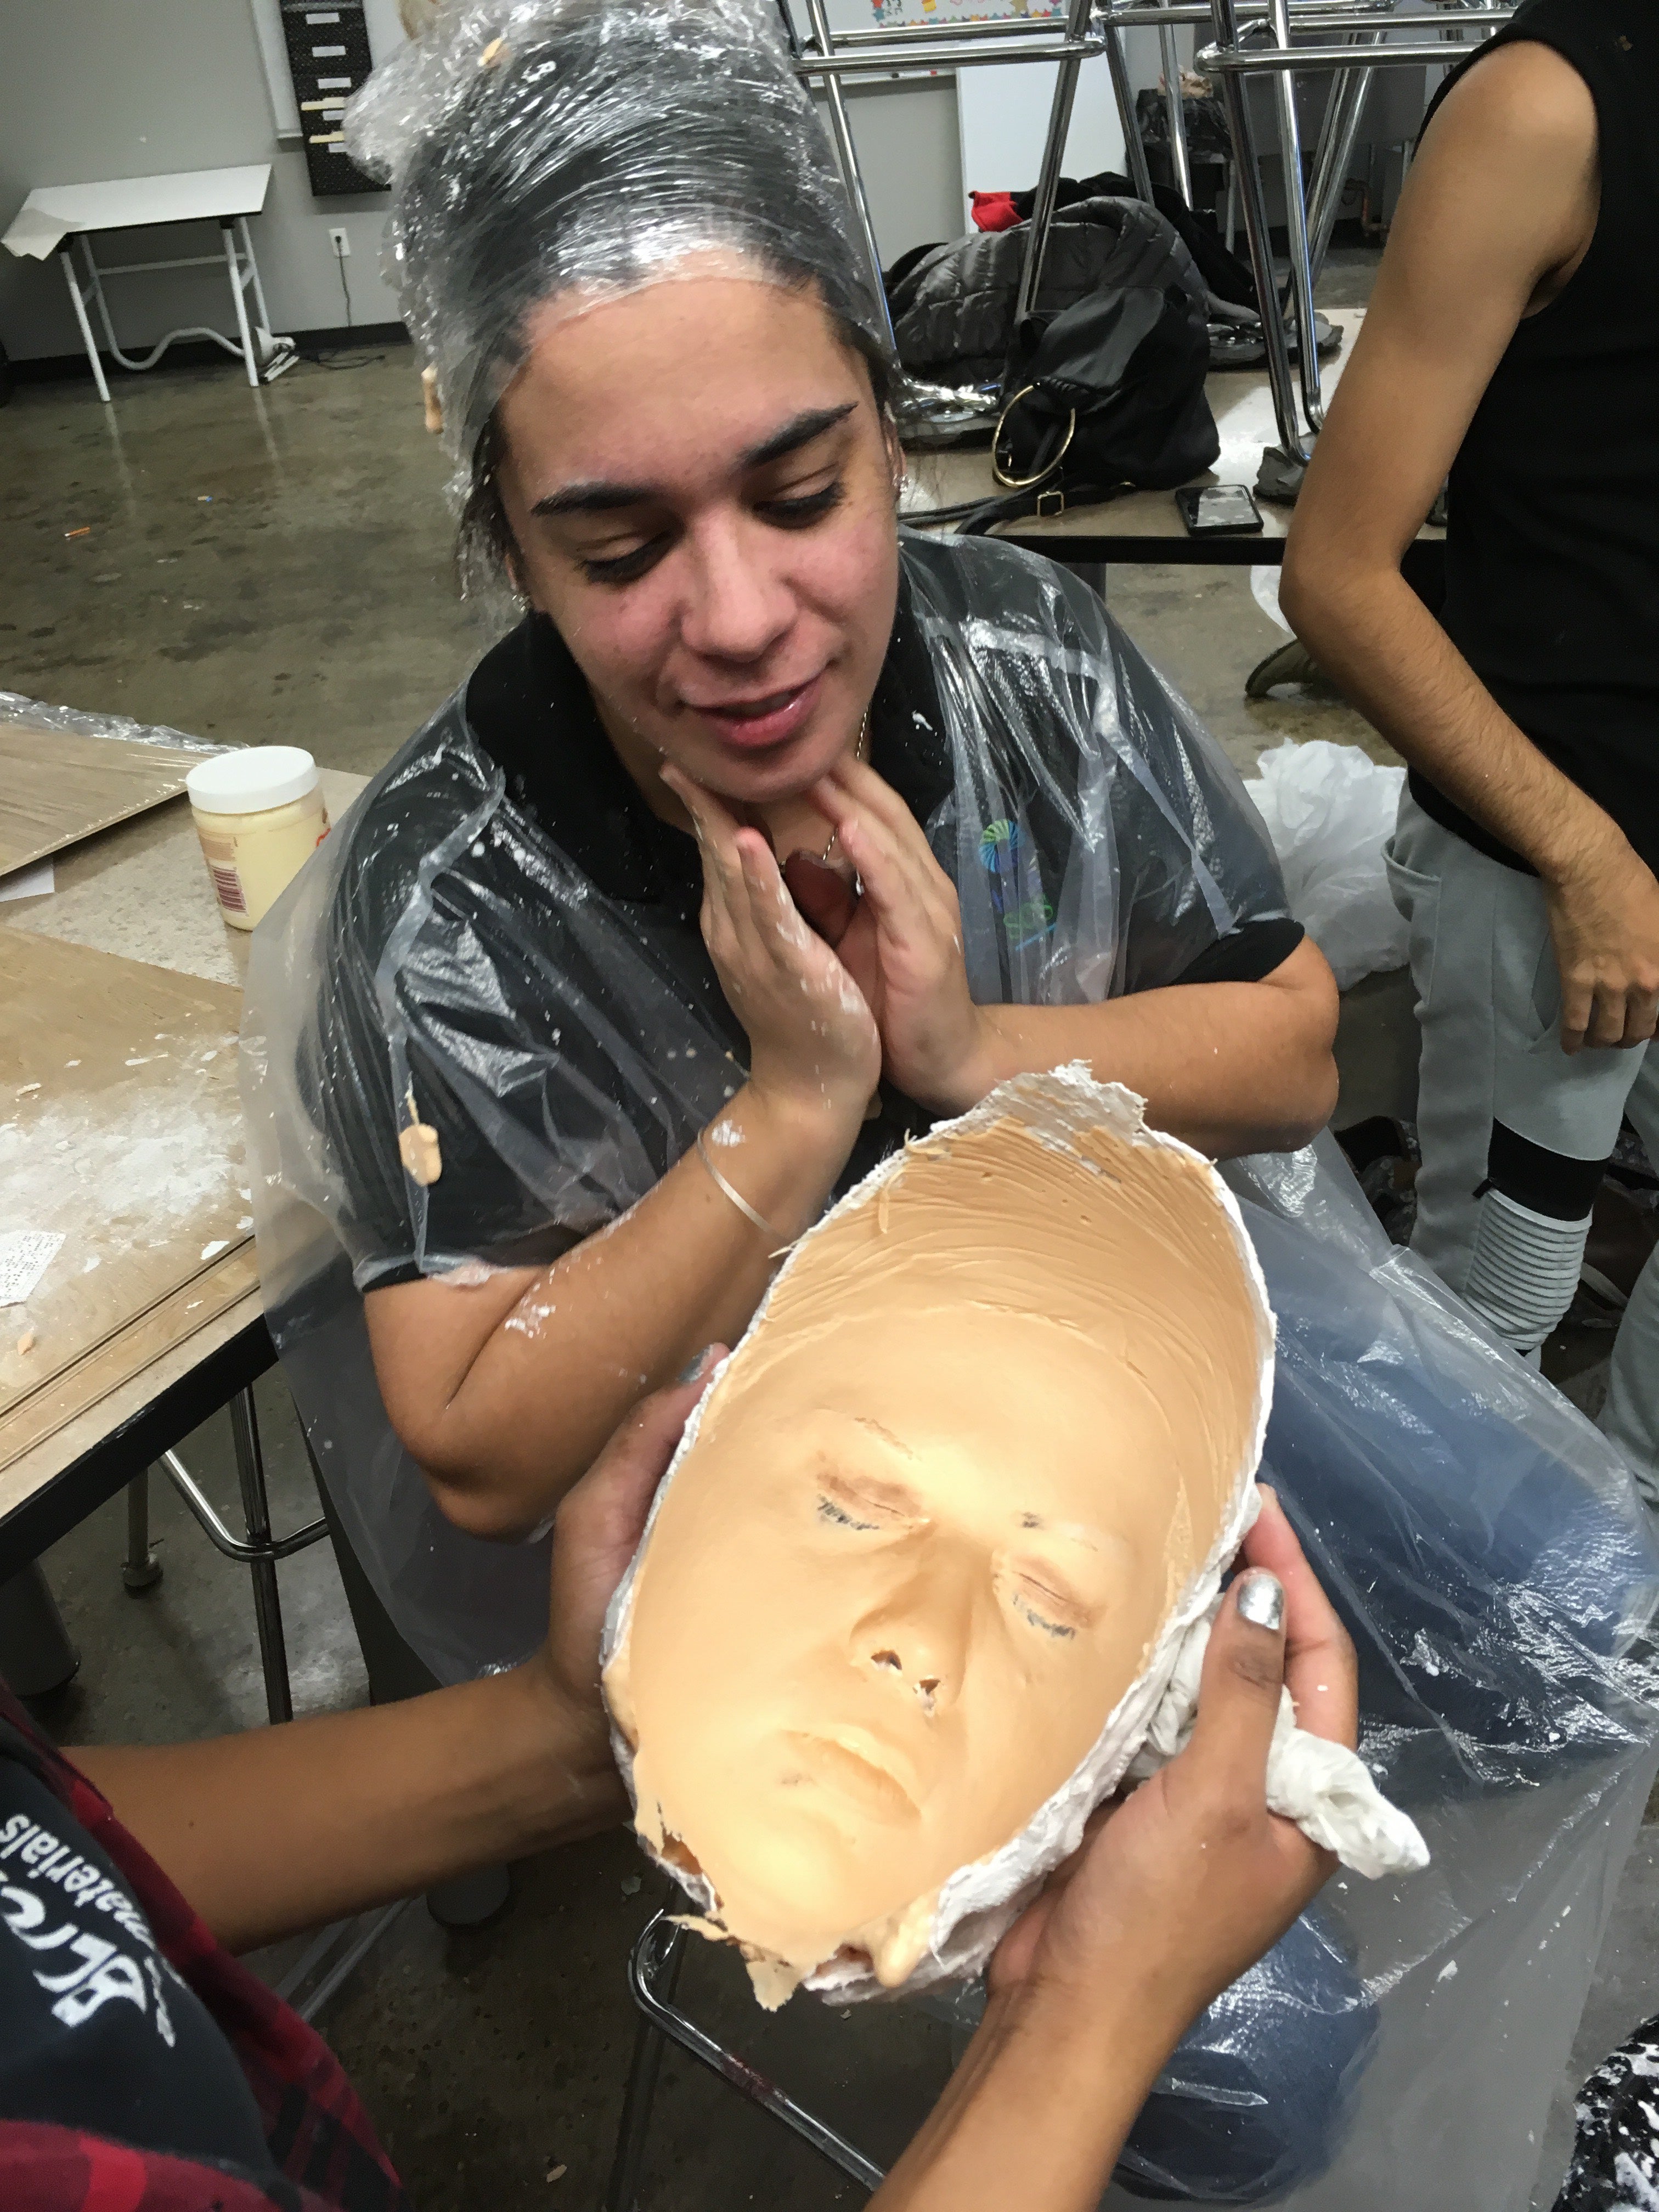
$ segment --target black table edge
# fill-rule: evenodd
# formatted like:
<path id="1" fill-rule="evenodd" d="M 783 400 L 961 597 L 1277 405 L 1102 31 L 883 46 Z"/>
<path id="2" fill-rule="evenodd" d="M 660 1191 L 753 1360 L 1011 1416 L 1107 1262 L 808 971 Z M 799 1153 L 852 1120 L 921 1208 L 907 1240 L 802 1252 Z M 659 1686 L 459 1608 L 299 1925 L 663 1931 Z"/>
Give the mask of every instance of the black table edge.
<path id="1" fill-rule="evenodd" d="M 0 1522 L 0 1580 L 10 1577 L 54 1543 L 240 1391 L 275 1365 L 276 1357 L 263 1316 L 258 1316 L 66 1467 Z M 112 1556 L 112 1577 L 119 1560 Z"/>
<path id="2" fill-rule="evenodd" d="M 1153 563 L 1228 566 L 1281 565 L 1286 538 L 1250 534 L 1236 537 L 1164 537 L 1000 531 L 992 533 L 1005 541 L 1067 566 L 1074 564 Z"/>

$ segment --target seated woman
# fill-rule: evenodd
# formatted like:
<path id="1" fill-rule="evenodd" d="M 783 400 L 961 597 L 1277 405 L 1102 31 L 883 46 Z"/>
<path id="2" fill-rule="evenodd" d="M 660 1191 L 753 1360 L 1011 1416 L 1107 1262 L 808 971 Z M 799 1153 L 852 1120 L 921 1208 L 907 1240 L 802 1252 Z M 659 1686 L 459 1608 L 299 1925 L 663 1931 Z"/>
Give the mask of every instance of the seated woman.
<path id="1" fill-rule="evenodd" d="M 1079 1058 L 1146 1096 L 1152 1121 L 1217 1154 L 1302 1143 L 1333 1105 L 1335 994 L 1324 961 L 1288 916 L 1270 845 L 1224 757 L 1076 579 L 994 541 L 931 543 L 900 532 L 896 367 L 861 274 L 826 143 L 763 8 L 599 4 L 522 10 L 477 52 L 453 19 L 379 78 L 353 112 L 354 144 L 392 175 L 400 278 L 465 483 L 465 545 L 509 577 L 524 616 L 368 790 L 289 914 L 280 982 L 253 979 L 274 1067 L 300 1066 L 290 1127 L 320 1135 L 290 1182 L 333 1222 L 362 1300 L 376 1387 L 407 1462 L 379 1454 L 373 1504 L 345 1512 L 397 1624 L 442 1675 L 514 1657 L 534 1643 L 538 1560 L 514 1602 L 510 1551 L 480 1552 L 477 1633 L 456 1633 L 465 1575 L 429 1566 L 453 1536 L 512 1540 L 538 1528 L 638 1395 L 676 1373 L 702 1342 L 740 1335 L 785 1245 L 878 1156 L 1016 1072 Z M 423 1479 L 452 1530 L 413 1502 Z"/>

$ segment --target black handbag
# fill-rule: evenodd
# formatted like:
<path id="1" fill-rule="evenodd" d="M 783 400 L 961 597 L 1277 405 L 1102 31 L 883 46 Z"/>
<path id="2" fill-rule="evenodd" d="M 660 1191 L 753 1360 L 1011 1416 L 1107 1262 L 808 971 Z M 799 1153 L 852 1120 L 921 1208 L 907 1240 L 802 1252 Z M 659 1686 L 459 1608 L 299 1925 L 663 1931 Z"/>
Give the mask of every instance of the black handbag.
<path id="1" fill-rule="evenodd" d="M 1210 357 L 1206 289 L 1190 255 L 1169 221 L 1138 199 L 1105 199 L 1077 204 L 1055 222 L 1049 251 L 1058 281 L 1075 261 L 1079 277 L 1054 305 L 1048 263 L 1039 307 L 1013 327 L 1002 374 L 1000 412 L 992 448 L 993 470 L 1004 495 L 986 502 L 914 516 L 917 524 L 961 519 L 966 534 L 981 533 L 995 522 L 1035 513 L 1060 513 L 1068 502 L 1099 502 L 1127 486 L 1164 489 L 1185 483 L 1218 458 L 1219 439 L 1204 388 Z M 1000 249 L 1007 266 L 996 273 L 1017 282 L 1026 236 L 1024 225 L 969 245 Z M 986 298 L 982 283 L 973 295 L 976 305 Z"/>

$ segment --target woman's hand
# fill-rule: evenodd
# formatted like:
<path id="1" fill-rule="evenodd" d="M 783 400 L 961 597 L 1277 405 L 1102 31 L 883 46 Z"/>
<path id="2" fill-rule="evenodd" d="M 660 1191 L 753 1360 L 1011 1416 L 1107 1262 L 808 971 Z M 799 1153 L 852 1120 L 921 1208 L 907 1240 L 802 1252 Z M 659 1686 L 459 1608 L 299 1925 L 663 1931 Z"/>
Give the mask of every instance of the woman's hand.
<path id="1" fill-rule="evenodd" d="M 1086 2006 L 1091 1984 L 1132 1981 L 1159 2008 L 1171 2045 L 1206 2006 L 1282 1936 L 1333 1871 L 1335 1861 L 1265 1806 L 1265 1773 L 1283 1683 L 1290 1687 L 1303 1729 L 1352 1747 L 1357 1738 L 1357 1675 L 1352 1648 L 1271 1490 L 1264 1488 L 1261 1515 L 1243 1546 L 1248 1569 L 1233 1584 L 1217 1618 L 1206 1656 L 1194 1734 L 1186 1750 L 1119 1806 L 1098 1813 L 1083 1846 L 1009 1932 L 991 1962 L 991 1993 L 1051 1990 Z M 1283 1594 L 1283 1627 L 1263 1625 L 1240 1610 L 1241 1596 L 1272 1601 L 1275 1583 Z"/>
<path id="2" fill-rule="evenodd" d="M 971 996 L 963 953 L 959 904 L 955 887 L 932 853 L 923 830 L 901 797 L 866 764 L 845 760 L 809 793 L 813 803 L 835 826 L 841 851 L 857 870 L 862 893 L 830 942 L 875 1015 L 880 1034 L 884 1073 L 896 1085 L 919 1103 L 936 1112 L 958 1112 L 978 1102 L 990 1086 L 983 1019 Z"/>
<path id="3" fill-rule="evenodd" d="M 882 1062 L 881 1042 L 871 1006 L 835 950 L 804 922 L 785 885 L 765 834 L 741 825 L 721 801 L 672 766 L 665 766 L 662 777 L 692 816 L 702 855 L 704 883 L 701 929 L 726 997 L 750 1038 L 750 1085 L 768 1097 L 820 1113 L 825 1106 L 858 1121 L 878 1082 Z"/>

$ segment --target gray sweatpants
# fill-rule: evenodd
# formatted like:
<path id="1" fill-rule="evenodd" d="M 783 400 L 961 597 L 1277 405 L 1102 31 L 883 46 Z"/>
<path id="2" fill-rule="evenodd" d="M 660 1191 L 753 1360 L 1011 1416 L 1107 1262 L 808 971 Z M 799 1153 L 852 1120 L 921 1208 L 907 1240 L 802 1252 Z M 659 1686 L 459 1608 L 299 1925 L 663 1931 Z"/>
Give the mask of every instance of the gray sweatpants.
<path id="1" fill-rule="evenodd" d="M 1418 1126 L 1422 1152 L 1413 1249 L 1519 1352 L 1533 1352 L 1564 1316 L 1578 1282 L 1594 1188 L 1626 1113 L 1659 1165 L 1659 1042 L 1633 1050 L 1588 1048 L 1570 1057 L 1559 1047 L 1560 986 L 1540 882 L 1486 857 L 1427 817 L 1406 790 L 1386 857 L 1393 898 L 1407 921 L 1421 1042 Z M 1602 1428 L 1631 1457 L 1649 1504 L 1659 1510 L 1659 1252 L 1641 1273 L 1616 1337 Z"/>

